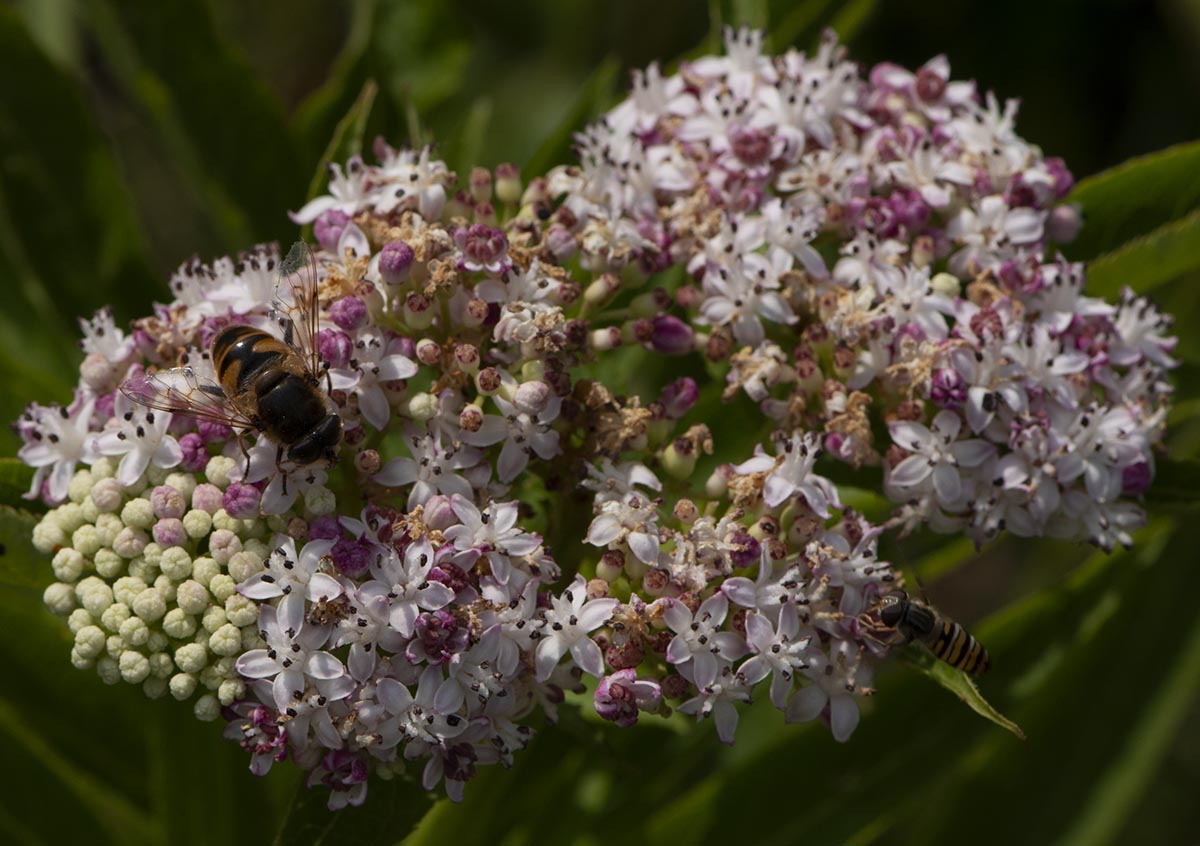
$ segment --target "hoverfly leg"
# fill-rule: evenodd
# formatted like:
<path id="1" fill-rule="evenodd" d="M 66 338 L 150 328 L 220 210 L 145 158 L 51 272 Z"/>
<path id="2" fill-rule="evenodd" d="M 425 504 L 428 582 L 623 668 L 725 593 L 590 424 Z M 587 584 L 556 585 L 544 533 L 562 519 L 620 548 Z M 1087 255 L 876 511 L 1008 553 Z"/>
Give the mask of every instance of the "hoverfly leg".
<path id="1" fill-rule="evenodd" d="M 244 440 L 243 433 L 239 431 L 237 435 L 237 441 L 245 459 L 246 463 L 243 475 L 243 481 L 249 476 L 250 470 L 251 457 Z"/>
<path id="2" fill-rule="evenodd" d="M 275 464 L 277 470 L 281 476 L 282 492 L 283 496 L 287 496 L 287 486 L 288 474 L 283 470 L 281 465 L 284 455 L 284 447 L 280 444 L 277 448 Z"/>

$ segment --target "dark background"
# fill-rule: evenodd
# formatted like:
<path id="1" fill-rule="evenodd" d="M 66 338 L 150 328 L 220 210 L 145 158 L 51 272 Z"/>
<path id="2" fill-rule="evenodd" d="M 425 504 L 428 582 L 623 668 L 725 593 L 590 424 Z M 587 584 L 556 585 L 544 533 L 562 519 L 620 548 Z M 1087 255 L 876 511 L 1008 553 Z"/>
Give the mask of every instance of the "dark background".
<path id="1" fill-rule="evenodd" d="M 382 133 L 395 145 L 432 140 L 455 170 L 513 160 L 528 176 L 570 159 L 570 135 L 617 100 L 632 68 L 715 49 L 713 18 L 768 27 L 771 49 L 814 46 L 823 25 L 835 25 L 865 68 L 886 59 L 913 67 L 946 52 L 955 75 L 1023 102 L 1017 129 L 1083 178 L 1129 158 L 1200 137 L 1200 4 L 1187 0 L 1152 2 L 721 2 L 316 2 L 29 0 L 0 7 L 0 292 L 0 417 L 10 421 L 29 400 L 66 402 L 77 371 L 75 318 L 110 303 L 124 322 L 167 297 L 165 278 L 192 253 L 208 258 L 298 234 L 284 212 L 304 203 L 331 138 L 369 78 L 379 85 L 366 136 Z M 968 544 L 915 541 L 894 551 L 905 566 L 923 574 L 939 604 L 980 628 L 998 667 L 982 688 L 1031 737 L 1024 746 L 913 673 L 889 672 L 852 742 L 840 747 L 822 729 L 786 727 L 769 707 L 748 710 L 735 748 L 718 747 L 710 725 L 604 731 L 570 714 L 519 757 L 516 772 L 489 772 L 468 787 L 466 807 L 437 806 L 414 842 L 685 842 L 740 837 L 759 842 L 1004 843 L 1197 842 L 1196 784 L 1200 784 L 1200 630 L 1194 629 L 1195 522 L 1160 514 L 1131 555 L 1106 556 L 1062 544 L 1001 541 L 977 556 Z M 254 781 L 239 753 L 174 701 L 146 702 L 136 690 L 102 688 L 94 677 L 69 668 L 65 636 L 40 608 L 39 589 L 6 589 L 0 616 L 5 670 L 0 675 L 0 736 L 6 748 L 0 782 L 0 840 L 7 842 L 270 842 L 290 798 L 295 775 L 284 770 Z M 1194 350 L 1195 278 L 1184 278 L 1154 295 L 1177 312 L 1186 349 Z M 388 789 L 383 786 L 353 824 L 374 832 L 387 820 Z M 1176 457 L 1193 456 L 1197 437 L 1185 421 L 1170 441 Z M 1194 353 L 1179 376 L 1182 385 L 1195 385 Z M 5 431 L 0 452 L 11 456 L 19 442 Z M 348 840 L 347 828 L 335 828 L 326 843 Z"/>

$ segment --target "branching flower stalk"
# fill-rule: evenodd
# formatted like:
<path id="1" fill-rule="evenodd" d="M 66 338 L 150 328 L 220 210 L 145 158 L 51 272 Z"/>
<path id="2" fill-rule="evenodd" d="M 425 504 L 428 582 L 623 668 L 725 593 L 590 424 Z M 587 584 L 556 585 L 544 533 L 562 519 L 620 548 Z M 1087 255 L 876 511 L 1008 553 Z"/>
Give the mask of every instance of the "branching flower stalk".
<path id="1" fill-rule="evenodd" d="M 465 187 L 430 153 L 375 144 L 375 160 L 331 165 L 328 191 L 291 216 L 314 230 L 321 314 L 316 345 L 346 432 L 337 466 L 278 464 L 276 446 L 260 435 L 245 458 L 232 428 L 139 407 L 117 390 L 124 379 L 185 362 L 204 374 L 212 336 L 231 323 L 269 326 L 280 253 L 266 244 L 233 259 L 186 262 L 170 280 L 172 299 L 124 331 L 106 311 L 83 323 L 85 357 L 75 398 L 67 407 L 32 405 L 16 425 L 36 474 L 31 495 L 52 506 L 33 533 L 55 571 L 44 601 L 74 632 L 74 666 L 192 703 L 200 719 L 224 719 L 258 775 L 289 756 L 329 791 L 330 808 L 364 802 L 370 773 L 387 778 L 411 766 L 456 800 L 481 764 L 510 764 L 540 713 L 552 723 L 565 693 L 591 690 L 596 714 L 623 727 L 672 710 L 713 718 L 721 741 L 733 743 L 740 706 L 757 690 L 792 721 L 820 720 L 846 741 L 888 646 L 868 629 L 879 598 L 903 581 L 875 552 L 881 533 L 926 527 L 984 542 L 1005 531 L 1124 546 L 1145 518 L 1135 499 L 1149 487 L 1170 393 L 1171 319 L 1129 291 L 1113 304 L 1084 294 L 1084 270 L 1054 250 L 1079 230 L 1068 170 L 1014 133 L 1016 107 L 952 79 L 944 56 L 913 72 L 884 63 L 864 75 L 830 34 L 814 54 L 762 55 L 759 32 L 728 31 L 726 55 L 635 73 L 632 95 L 578 136 L 579 162 L 523 182 L 513 166 L 473 171 Z M 826 474 L 840 463 L 873 469 L 895 512 L 876 526 L 845 505 Z M 701 415 L 744 394 L 758 409 L 759 446 L 721 443 Z"/>

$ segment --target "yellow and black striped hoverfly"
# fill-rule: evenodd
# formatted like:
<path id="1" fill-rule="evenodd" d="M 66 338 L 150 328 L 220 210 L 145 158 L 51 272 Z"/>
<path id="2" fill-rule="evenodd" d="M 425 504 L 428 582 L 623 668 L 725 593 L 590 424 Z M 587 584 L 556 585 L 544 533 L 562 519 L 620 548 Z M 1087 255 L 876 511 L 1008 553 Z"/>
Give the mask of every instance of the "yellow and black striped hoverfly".
<path id="1" fill-rule="evenodd" d="M 282 334 L 282 339 L 261 328 L 241 324 L 226 326 L 213 337 L 209 352 L 215 379 L 203 375 L 193 366 L 184 366 L 131 378 L 120 387 L 124 394 L 140 405 L 231 427 L 240 436 L 253 430 L 264 435 L 277 447 L 276 466 L 286 459 L 299 466 L 321 461 L 334 462 L 343 434 L 342 420 L 327 391 L 320 388 L 323 378 L 328 384 L 328 374 L 317 353 L 319 314 L 316 264 L 306 244 L 297 241 L 281 264 L 271 316 Z"/>
<path id="2" fill-rule="evenodd" d="M 896 590 L 882 596 L 876 609 L 880 625 L 900 637 L 902 643 L 918 641 L 928 648 L 936 658 L 968 674 L 978 675 L 988 671 L 991 659 L 982 644 L 959 623 L 941 614 L 926 603 L 912 599 L 902 590 Z"/>

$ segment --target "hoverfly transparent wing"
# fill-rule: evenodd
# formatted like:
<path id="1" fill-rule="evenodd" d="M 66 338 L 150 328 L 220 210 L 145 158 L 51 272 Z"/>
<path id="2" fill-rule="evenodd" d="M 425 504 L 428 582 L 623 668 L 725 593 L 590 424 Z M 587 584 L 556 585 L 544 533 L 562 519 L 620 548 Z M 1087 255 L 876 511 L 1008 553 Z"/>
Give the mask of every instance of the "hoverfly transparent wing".
<path id="1" fill-rule="evenodd" d="M 317 263 L 306 242 L 298 241 L 290 249 L 280 265 L 272 311 L 272 315 L 284 333 L 284 339 L 298 351 L 314 381 L 323 372 L 317 346 L 317 334 L 319 330 L 319 308 Z"/>
<path id="2" fill-rule="evenodd" d="M 199 376 L 193 367 L 186 366 L 132 377 L 119 386 L 122 393 L 134 402 L 147 407 L 201 420 L 229 426 L 239 431 L 257 429 L 256 425 L 233 406 L 215 380 Z"/>

